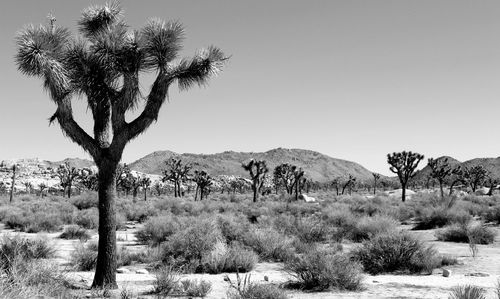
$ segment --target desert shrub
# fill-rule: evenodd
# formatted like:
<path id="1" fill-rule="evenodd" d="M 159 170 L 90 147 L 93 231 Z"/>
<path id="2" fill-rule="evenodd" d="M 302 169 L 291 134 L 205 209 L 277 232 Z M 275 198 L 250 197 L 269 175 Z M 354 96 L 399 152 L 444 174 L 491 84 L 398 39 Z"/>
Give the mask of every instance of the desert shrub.
<path id="1" fill-rule="evenodd" d="M 176 218 L 171 215 L 163 215 L 161 216 L 156 216 L 151 218 L 145 223 L 143 227 L 137 230 L 135 234 L 136 237 L 139 242 L 154 245 L 158 245 L 166 240 L 175 233 L 179 231 L 180 225 Z"/>
<path id="2" fill-rule="evenodd" d="M 37 233 L 41 231 L 51 232 L 58 231 L 61 227 L 63 223 L 58 211 L 54 210 L 48 211 L 44 210 L 33 212 L 29 209 L 23 209 L 19 207 L 14 207 L 11 211 L 6 213 L 3 220 L 8 228 L 17 229 L 21 231 L 25 231 L 31 233 Z"/>
<path id="3" fill-rule="evenodd" d="M 179 273 L 169 266 L 165 266 L 157 270 L 155 274 L 155 279 L 153 283 L 153 293 L 160 295 L 166 296 L 175 291 L 178 285 L 179 279 Z"/>
<path id="4" fill-rule="evenodd" d="M 440 255 L 438 259 L 442 261 L 439 264 L 442 266 L 446 266 L 455 265 L 459 263 L 456 257 L 447 255 Z"/>
<path id="5" fill-rule="evenodd" d="M 61 228 L 63 223 L 56 213 L 51 214 L 47 214 L 43 212 L 39 212 L 41 213 L 36 213 L 32 215 L 29 219 L 29 223 L 25 229 L 26 232 L 31 233 L 37 233 L 43 231 L 48 232 L 52 232 L 59 231 Z"/>
<path id="6" fill-rule="evenodd" d="M 81 210 L 77 212 L 74 223 L 86 229 L 97 229 L 99 224 L 99 219 L 98 210 L 95 208 L 91 208 L 89 209 Z"/>
<path id="7" fill-rule="evenodd" d="M 377 215 L 372 217 L 363 216 L 352 230 L 349 237 L 352 240 L 357 242 L 369 239 L 377 235 L 392 232 L 397 230 L 398 223 L 394 219 L 387 216 L 381 216 Z"/>
<path id="8" fill-rule="evenodd" d="M 496 205 L 498 206 L 491 207 L 486 210 L 482 213 L 482 217 L 485 221 L 489 222 L 500 223 L 500 206 Z"/>
<path id="9" fill-rule="evenodd" d="M 198 220 L 194 217 L 193 220 L 185 229 L 177 232 L 168 238 L 168 240 L 162 244 L 162 261 L 168 264 L 173 263 L 177 266 L 186 266 L 186 271 L 200 271 L 201 262 L 203 257 L 212 251 L 217 242 L 223 240 L 222 234 L 214 221 L 210 219 L 206 220 Z"/>
<path id="10" fill-rule="evenodd" d="M 98 204 L 98 197 L 96 193 L 88 192 L 86 192 L 79 195 L 74 196 L 71 198 L 71 202 L 77 209 L 82 210 L 93 208 L 97 208 Z"/>
<path id="11" fill-rule="evenodd" d="M 97 259 L 97 249 L 98 247 L 97 242 L 89 242 L 87 243 L 79 243 L 71 254 L 70 257 L 70 264 L 78 271 L 90 271 L 94 269 L 96 265 Z"/>
<path id="12" fill-rule="evenodd" d="M 118 203 L 117 210 L 124 214 L 126 220 L 131 221 L 136 221 L 141 223 L 145 221 L 149 218 L 158 215 L 158 210 L 149 202 L 140 201 L 136 202 L 126 201 Z"/>
<path id="13" fill-rule="evenodd" d="M 83 241 L 87 241 L 91 236 L 89 232 L 85 229 L 77 225 L 71 225 L 65 227 L 63 232 L 59 237 L 59 238 L 64 239 L 78 239 Z"/>
<path id="14" fill-rule="evenodd" d="M 34 239 L 22 238 L 19 236 L 12 237 L 7 235 L 4 235 L 1 240 L 0 247 L 0 270 L 5 270 L 9 271 L 12 266 L 13 261 L 20 259 L 26 262 L 37 259 L 45 259 L 53 257 L 55 254 L 55 247 L 45 239 Z"/>
<path id="15" fill-rule="evenodd" d="M 228 244 L 229 244 L 235 241 L 239 242 L 243 241 L 245 234 L 250 230 L 250 224 L 246 218 L 242 215 L 238 215 L 222 214 L 217 217 L 217 222 L 223 236 Z"/>
<path id="16" fill-rule="evenodd" d="M 10 271 L 4 275 L 0 275 L 0 298 L 5 299 L 44 298 L 72 298 L 71 290 L 67 288 L 68 283 L 66 278 L 58 271 L 58 265 L 44 260 L 30 260 L 30 261 L 19 259 L 14 260 Z"/>
<path id="17" fill-rule="evenodd" d="M 296 217 L 294 225 L 295 225 L 295 234 L 299 240 L 305 243 L 322 242 L 328 239 L 329 233 L 329 227 L 324 224 L 318 217 L 312 216 L 306 217 Z"/>
<path id="18" fill-rule="evenodd" d="M 331 207 L 323 212 L 322 216 L 323 220 L 326 225 L 330 226 L 331 236 L 333 240 L 340 241 L 343 239 L 350 239 L 352 235 L 352 232 L 356 229 L 357 223 L 359 217 L 355 216 L 349 208 L 345 206 L 334 206 L 336 207 Z"/>
<path id="19" fill-rule="evenodd" d="M 80 243 L 76 245 L 74 250 L 70 256 L 70 264 L 78 271 L 90 271 L 95 269 L 97 260 L 98 250 L 98 243 L 95 241 L 84 243 Z M 119 267 L 129 265 L 135 262 L 147 263 L 156 262 L 160 259 L 158 252 L 152 249 L 133 253 L 122 247 L 118 247 L 116 256 L 117 260 L 117 266 Z"/>
<path id="20" fill-rule="evenodd" d="M 197 281 L 199 280 L 194 280 L 186 279 L 181 281 L 181 293 L 182 293 L 189 297 L 200 297 L 205 298 L 212 289 L 212 284 L 209 282 L 203 280 Z"/>
<path id="21" fill-rule="evenodd" d="M 283 290 L 274 285 L 270 284 L 257 284 L 250 281 L 251 276 L 248 273 L 242 280 L 238 273 L 237 276 L 237 281 L 233 282 L 226 274 L 225 280 L 229 282 L 230 286 L 230 290 L 228 292 L 228 299 L 257 299 L 255 298 L 264 299 L 287 299 L 289 298 Z"/>
<path id="22" fill-rule="evenodd" d="M 226 272 L 237 272 L 242 273 L 252 271 L 258 261 L 258 256 L 252 251 L 247 250 L 236 244 L 234 244 L 228 247 L 224 242 L 218 242 L 214 248 L 209 254 L 205 255 L 202 262 L 203 264 L 203 272 L 212 274 L 216 274 Z"/>
<path id="23" fill-rule="evenodd" d="M 362 266 L 358 262 L 350 260 L 349 256 L 342 254 L 334 254 L 320 250 L 315 250 L 303 255 L 298 255 L 293 258 L 288 259 L 285 263 L 285 271 L 297 279 L 297 283 L 300 288 L 304 289 L 320 291 L 332 288 L 343 290 L 356 290 L 360 288 L 362 279 Z"/>
<path id="24" fill-rule="evenodd" d="M 439 263 L 439 259 L 434 248 L 427 246 L 421 241 L 405 232 L 396 232 L 388 234 L 378 235 L 366 241 L 359 247 L 352 252 L 353 256 L 360 261 L 363 266 L 365 271 L 372 274 L 399 272 L 408 273 L 421 273 L 428 272 L 437 267 Z"/>
<path id="25" fill-rule="evenodd" d="M 480 224 L 471 224 L 467 225 L 459 224 L 453 224 L 442 229 L 436 232 L 436 236 L 438 240 L 443 241 L 456 242 L 467 243 L 472 242 L 476 244 L 489 244 L 493 243 L 496 235 L 495 231 L 479 223 Z"/>
<path id="26" fill-rule="evenodd" d="M 442 207 L 435 208 L 431 208 L 425 209 L 421 213 L 416 219 L 418 223 L 414 228 L 416 230 L 423 230 L 436 228 L 445 226 L 446 225 L 454 223 L 468 223 L 472 218 L 472 216 L 466 212 L 455 209 L 449 209 Z"/>
<path id="27" fill-rule="evenodd" d="M 245 245 L 251 248 L 258 254 L 260 258 L 264 260 L 279 261 L 283 261 L 287 259 L 290 255 L 293 250 L 290 245 L 291 245 L 292 239 L 288 238 L 282 234 L 271 228 L 266 229 L 258 228 L 249 231 L 245 236 L 243 241 Z"/>
<path id="28" fill-rule="evenodd" d="M 485 295 L 486 291 L 485 289 L 477 286 L 469 285 L 466 285 L 462 286 L 457 286 L 451 289 L 450 296 L 449 294 L 449 299 L 486 299 Z"/>
<path id="29" fill-rule="evenodd" d="M 130 251 L 125 247 L 121 247 L 118 249 L 117 260 L 118 267 L 130 265 L 134 263 L 144 263 L 149 264 L 153 263 L 153 266 L 157 264 L 161 261 L 161 257 L 159 248 L 155 247 L 156 248 L 147 248 L 143 250 L 137 251 Z"/>

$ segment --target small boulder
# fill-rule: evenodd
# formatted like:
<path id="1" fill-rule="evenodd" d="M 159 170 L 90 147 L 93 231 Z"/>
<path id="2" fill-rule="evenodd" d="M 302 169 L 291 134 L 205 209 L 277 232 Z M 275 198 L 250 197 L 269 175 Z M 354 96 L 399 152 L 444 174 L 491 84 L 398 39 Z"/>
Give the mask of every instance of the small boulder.
<path id="1" fill-rule="evenodd" d="M 268 282 L 269 280 L 269 278 L 266 274 L 264 277 L 264 281 Z"/>
<path id="2" fill-rule="evenodd" d="M 451 276 L 451 272 L 452 274 L 451 270 L 445 269 L 443 269 L 443 277 L 447 277 Z"/>
<path id="3" fill-rule="evenodd" d="M 145 269 L 140 269 L 135 271 L 137 272 L 135 273 L 140 274 L 149 274 L 149 272 Z"/>

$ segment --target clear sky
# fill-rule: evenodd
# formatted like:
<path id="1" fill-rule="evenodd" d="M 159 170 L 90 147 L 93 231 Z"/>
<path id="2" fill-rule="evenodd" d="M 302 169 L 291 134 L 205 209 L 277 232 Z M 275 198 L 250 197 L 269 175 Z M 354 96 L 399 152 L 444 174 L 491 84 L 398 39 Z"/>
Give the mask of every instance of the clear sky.
<path id="1" fill-rule="evenodd" d="M 449 155 L 463 161 L 471 158 L 500 156 L 500 139 L 497 135 L 500 123 L 500 1 L 427 0 L 411 1 L 397 0 L 391 1 L 273 0 L 246 1 L 224 0 L 140 1 L 124 0 L 125 19 L 133 28 L 140 28 L 149 17 L 179 20 L 186 26 L 184 56 L 190 56 L 198 48 L 214 44 L 233 57 L 224 72 L 207 87 L 180 93 L 174 87 L 170 93 L 170 100 L 162 109 L 158 122 L 125 149 L 123 161 L 131 162 L 156 150 L 171 150 L 176 152 L 213 153 L 229 150 L 240 151 L 265 151 L 277 147 L 310 149 L 335 157 L 358 162 L 370 170 L 389 175 L 386 153 L 410 149 L 431 157 Z M 0 159 L 39 157 L 43 159 L 60 160 L 66 157 L 88 157 L 77 145 L 64 138 L 57 124 L 49 127 L 47 119 L 55 112 L 55 106 L 42 90 L 40 79 L 23 77 L 16 69 L 13 58 L 15 53 L 14 37 L 17 30 L 30 23 L 45 23 L 49 11 L 56 16 L 58 24 L 75 30 L 80 13 L 87 5 L 103 1 L 1 1 L 0 8 L 1 129 Z M 89 130 L 91 116 L 82 99 L 75 99 L 77 119 Z M 150 87 L 147 79 L 142 85 L 146 92 Z"/>

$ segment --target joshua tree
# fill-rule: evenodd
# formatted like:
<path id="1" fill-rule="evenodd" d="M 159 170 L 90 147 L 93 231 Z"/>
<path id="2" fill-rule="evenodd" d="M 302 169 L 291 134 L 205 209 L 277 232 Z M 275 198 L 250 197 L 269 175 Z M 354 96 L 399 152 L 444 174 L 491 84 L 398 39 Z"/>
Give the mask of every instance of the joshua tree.
<path id="1" fill-rule="evenodd" d="M 415 175 L 415 170 L 420 162 L 424 157 L 423 155 L 416 153 L 403 151 L 403 152 L 387 154 L 388 162 L 391 166 L 390 171 L 398 175 L 402 190 L 402 201 L 405 202 L 406 189 L 408 181 Z"/>
<path id="2" fill-rule="evenodd" d="M 376 192 L 377 180 L 381 179 L 380 178 L 380 174 L 374 173 L 372 173 L 373 179 L 374 177 L 373 193 L 375 196 Z"/>
<path id="3" fill-rule="evenodd" d="M 213 184 L 211 176 L 209 174 L 202 170 L 202 171 L 195 170 L 194 173 L 193 181 L 195 182 L 197 186 L 195 196 L 195 202 L 197 198 L 198 190 L 200 193 L 200 201 L 203 200 L 204 196 L 207 192 L 209 187 Z"/>
<path id="4" fill-rule="evenodd" d="M 48 187 L 45 183 L 41 183 L 38 185 L 40 192 L 40 194 L 43 199 L 44 196 L 44 190 L 48 188 Z"/>
<path id="5" fill-rule="evenodd" d="M 81 173 L 79 169 L 70 166 L 69 162 L 65 162 L 65 163 L 60 165 L 57 170 L 56 173 L 60 180 L 60 184 L 63 189 L 68 191 L 67 192 L 68 198 L 71 198 L 71 191 L 72 187 L 76 180 L 77 180 L 81 177 Z M 63 193 L 64 195 L 64 190 Z"/>
<path id="6" fill-rule="evenodd" d="M 355 184 L 356 180 L 356 177 L 352 176 L 354 175 L 349 174 L 347 179 L 343 185 L 342 189 L 342 193 L 341 194 L 343 195 L 347 187 L 351 188 L 351 186 Z"/>
<path id="7" fill-rule="evenodd" d="M 188 163 L 183 165 L 182 159 L 171 158 L 164 162 L 166 163 L 168 169 L 162 172 L 164 173 L 163 181 L 169 181 L 173 183 L 174 187 L 174 197 L 182 197 L 181 187 L 183 182 L 188 179 L 190 170 L 192 169 L 192 165 Z"/>
<path id="8" fill-rule="evenodd" d="M 147 199 L 147 191 L 149 187 L 151 184 L 151 179 L 147 177 L 143 177 L 138 179 L 138 185 L 142 187 L 144 192 L 144 201 L 148 200 Z"/>
<path id="9" fill-rule="evenodd" d="M 97 191 L 98 189 L 98 173 L 91 170 L 91 169 L 87 168 L 83 168 L 80 172 L 80 176 L 79 181 L 82 186 L 86 189 L 88 190 Z"/>
<path id="10" fill-rule="evenodd" d="M 161 196 L 162 190 L 163 188 L 160 182 L 158 181 L 156 181 L 153 185 L 153 187 L 157 193 L 158 196 Z"/>
<path id="11" fill-rule="evenodd" d="M 293 174 L 293 184 L 292 186 L 295 192 L 295 198 L 296 202 L 298 200 L 298 196 L 301 192 L 301 190 L 305 183 L 305 179 L 304 176 L 305 172 L 301 169 L 303 168 L 296 168 L 294 165 Z"/>
<path id="12" fill-rule="evenodd" d="M 477 165 L 469 168 L 464 168 L 464 176 L 467 182 L 470 186 L 472 190 L 472 192 L 475 192 L 478 186 L 484 182 L 488 175 L 488 171 L 481 165 Z"/>
<path id="13" fill-rule="evenodd" d="M 278 182 L 279 182 L 279 185 L 283 186 L 289 196 L 293 193 L 293 188 L 295 179 L 294 176 L 294 171 L 295 173 L 297 167 L 293 165 L 287 163 L 283 163 L 275 167 L 273 174 L 273 179 Z"/>
<path id="14" fill-rule="evenodd" d="M 257 202 L 259 194 L 264 182 L 264 179 L 268 171 L 267 164 L 266 166 L 266 161 L 262 160 L 254 161 L 256 160 L 252 159 L 247 163 L 243 163 L 242 166 L 245 170 L 249 172 L 252 182 L 253 202 Z"/>
<path id="15" fill-rule="evenodd" d="M 41 77 L 50 97 L 58 107 L 49 122 L 58 122 L 64 134 L 90 154 L 99 169 L 99 241 L 95 275 L 92 286 L 116 288 L 116 228 L 115 209 L 117 168 L 126 144 L 146 130 L 158 117 L 160 109 L 165 101 L 169 87 L 176 81 L 182 91 L 197 85 L 205 85 L 210 77 L 217 74 L 227 58 L 218 48 L 210 47 L 197 53 L 192 59 L 182 59 L 175 62 L 182 45 L 184 30 L 179 22 L 167 22 L 157 19 L 150 20 L 141 30 L 131 30 L 121 18 L 122 10 L 116 2 L 102 6 L 93 6 L 84 10 L 78 24 L 80 37 L 72 38 L 70 30 L 56 26 L 54 17 L 48 26 L 28 26 L 18 34 L 16 62 L 20 71 L 25 75 Z M 73 118 L 72 100 L 77 96 L 85 96 L 94 121 L 92 138 Z M 148 94 L 143 97 L 140 93 L 139 73 L 155 72 L 154 82 Z M 125 113 L 139 107 L 143 99 L 145 103 L 144 108 L 134 120 L 126 122 Z"/>
<path id="16" fill-rule="evenodd" d="M 489 174 L 487 177 L 489 187 L 488 196 L 492 196 L 495 189 L 499 182 L 499 180 L 498 178 L 494 178 L 492 174 Z"/>
<path id="17" fill-rule="evenodd" d="M 450 197 L 452 195 L 454 186 L 459 183 L 466 184 L 467 184 L 466 178 L 465 177 L 465 173 L 463 169 L 460 165 L 458 165 L 452 169 L 451 174 L 449 178 L 449 183 L 450 187 L 449 192 Z"/>
<path id="18" fill-rule="evenodd" d="M 33 187 L 32 183 L 28 181 L 24 181 L 23 183 L 25 187 L 26 192 L 27 194 L 31 194 L 31 191 Z"/>
<path id="19" fill-rule="evenodd" d="M 437 159 L 429 158 L 428 161 L 428 166 L 430 167 L 431 171 L 431 177 L 437 180 L 439 184 L 440 188 L 441 199 L 442 198 L 444 198 L 444 190 L 443 188 L 446 178 L 452 174 L 452 169 L 449 164 L 448 162 L 448 158 Z"/>
<path id="20" fill-rule="evenodd" d="M 16 174 L 17 169 L 17 165 L 15 163 L 12 167 L 12 172 L 13 172 L 11 184 L 10 195 L 10 201 L 12 204 L 14 194 Z"/>

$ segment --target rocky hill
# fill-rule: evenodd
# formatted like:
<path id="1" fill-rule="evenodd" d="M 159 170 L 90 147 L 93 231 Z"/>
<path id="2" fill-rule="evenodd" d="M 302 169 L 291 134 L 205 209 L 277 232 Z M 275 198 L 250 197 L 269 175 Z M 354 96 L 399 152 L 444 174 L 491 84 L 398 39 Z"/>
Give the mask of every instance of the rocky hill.
<path id="1" fill-rule="evenodd" d="M 443 159 L 448 158 L 448 163 L 453 167 L 459 165 L 465 167 L 470 167 L 480 165 L 490 172 L 490 175 L 495 178 L 500 178 L 500 157 L 496 158 L 477 158 L 469 160 L 462 162 L 458 160 L 448 156 L 443 156 L 436 159 L 440 160 Z M 431 173 L 430 167 L 427 165 L 415 175 L 415 179 L 419 180 L 423 180 Z M 427 164 L 427 162 L 427 160 L 420 162 Z"/>
<path id="2" fill-rule="evenodd" d="M 192 163 L 195 169 L 201 169 L 206 171 L 215 176 L 220 175 L 229 175 L 245 177 L 249 175 L 241 167 L 242 162 L 248 161 L 252 158 L 258 160 L 266 160 L 271 171 L 276 166 L 282 163 L 290 163 L 304 169 L 308 177 L 316 181 L 323 182 L 330 180 L 336 177 L 351 174 L 357 177 L 359 181 L 371 180 L 372 176 L 371 172 L 362 166 L 354 162 L 333 158 L 323 154 L 309 150 L 277 148 L 266 152 L 241 152 L 227 151 L 222 153 L 212 154 L 191 154 L 189 153 L 179 154 L 169 151 L 158 151 L 148 155 L 134 162 L 129 165 L 131 169 L 144 173 L 159 174 L 165 169 L 165 161 L 174 156 L 180 157 L 183 161 Z"/>

